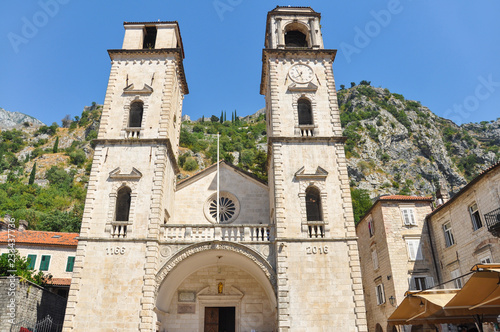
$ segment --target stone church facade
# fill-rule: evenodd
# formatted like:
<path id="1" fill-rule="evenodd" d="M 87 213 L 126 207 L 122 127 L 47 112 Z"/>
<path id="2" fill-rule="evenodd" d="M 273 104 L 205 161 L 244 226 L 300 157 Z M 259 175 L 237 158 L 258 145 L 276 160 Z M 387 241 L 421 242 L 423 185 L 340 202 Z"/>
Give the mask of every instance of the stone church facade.
<path id="1" fill-rule="evenodd" d="M 260 94 L 265 95 L 268 142 L 268 184 L 236 167 L 220 162 L 181 182 L 176 183 L 178 147 L 183 99 L 189 93 L 183 67 L 184 50 L 178 24 L 174 22 L 124 22 L 125 34 L 122 49 L 108 51 L 112 65 L 93 162 L 63 330 L 68 331 L 332 331 L 337 330 L 357 332 L 367 330 L 359 259 L 341 127 L 332 66 L 337 51 L 324 48 L 320 26 L 320 14 L 307 7 L 277 7 L 268 13 Z"/>

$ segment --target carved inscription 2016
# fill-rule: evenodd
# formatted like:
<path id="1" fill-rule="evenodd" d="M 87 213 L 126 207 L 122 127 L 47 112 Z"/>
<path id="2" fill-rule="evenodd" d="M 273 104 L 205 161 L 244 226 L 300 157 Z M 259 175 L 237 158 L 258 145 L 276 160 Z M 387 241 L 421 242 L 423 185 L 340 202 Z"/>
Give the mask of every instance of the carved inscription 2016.
<path id="1" fill-rule="evenodd" d="M 315 255 L 316 254 L 327 254 L 329 253 L 329 249 L 328 246 L 324 245 L 326 246 L 310 246 L 306 247 L 306 254 L 310 255 L 311 254 Z"/>

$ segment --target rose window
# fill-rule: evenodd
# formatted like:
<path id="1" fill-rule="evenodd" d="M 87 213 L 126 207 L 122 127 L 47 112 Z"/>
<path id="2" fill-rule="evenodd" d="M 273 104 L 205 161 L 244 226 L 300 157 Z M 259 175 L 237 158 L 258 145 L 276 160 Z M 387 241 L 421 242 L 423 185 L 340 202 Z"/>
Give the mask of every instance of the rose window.
<path id="1" fill-rule="evenodd" d="M 229 223 L 233 222 L 237 217 L 239 213 L 239 203 L 236 197 L 232 194 L 228 192 L 220 192 L 219 197 L 219 217 L 218 222 L 222 224 Z M 207 201 L 205 205 L 205 215 L 209 221 L 213 223 L 217 223 L 217 195 L 213 193 Z"/>

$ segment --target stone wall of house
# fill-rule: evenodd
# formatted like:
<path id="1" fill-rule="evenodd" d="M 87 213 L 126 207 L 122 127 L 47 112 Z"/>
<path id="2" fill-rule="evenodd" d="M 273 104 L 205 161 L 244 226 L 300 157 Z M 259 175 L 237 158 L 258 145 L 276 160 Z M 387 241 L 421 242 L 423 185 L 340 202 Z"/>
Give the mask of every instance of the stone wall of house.
<path id="1" fill-rule="evenodd" d="M 404 294 L 410 287 L 409 279 L 413 277 L 429 277 L 436 281 L 436 272 L 434 268 L 429 236 L 425 222 L 425 216 L 432 211 L 429 202 L 395 201 L 378 201 L 370 214 L 364 217 L 357 226 L 357 234 L 359 238 L 359 249 L 364 292 L 367 311 L 368 331 L 375 331 L 378 323 L 385 332 L 387 328 L 387 319 L 404 299 Z M 408 254 L 407 239 L 420 239 L 422 255 L 422 260 L 411 260 Z M 416 225 L 408 226 L 404 224 L 401 208 L 409 208 L 413 209 Z M 381 284 L 383 285 L 385 302 L 377 304 L 376 286 Z M 368 221 L 371 217 L 373 221 L 373 236 L 369 236 Z M 372 252 L 377 251 L 378 269 L 374 266 Z M 391 296 L 395 301 L 391 304 Z"/>
<path id="2" fill-rule="evenodd" d="M 487 174 L 448 204 L 437 211 L 428 220 L 433 237 L 433 242 L 436 252 L 436 258 L 440 267 L 442 282 L 451 281 L 453 271 L 458 271 L 459 275 L 467 274 L 474 265 L 488 259 L 493 263 L 500 263 L 500 243 L 499 238 L 491 234 L 488 230 L 484 215 L 490 212 L 500 208 L 500 166 Z M 474 231 L 469 209 L 473 204 L 477 204 L 482 226 Z M 445 224 L 451 226 L 454 241 L 452 245 L 447 246 L 443 228 Z M 445 285 L 446 288 L 455 288 L 454 282 L 450 282 Z M 462 285 L 468 280 L 469 275 L 461 279 Z"/>
<path id="3" fill-rule="evenodd" d="M 53 319 L 54 324 L 62 324 L 66 307 L 66 299 L 30 282 L 20 282 L 20 277 L 0 277 L 0 331 L 10 331 L 11 325 L 20 322 L 26 322 L 33 324 L 43 319 L 48 315 Z"/>

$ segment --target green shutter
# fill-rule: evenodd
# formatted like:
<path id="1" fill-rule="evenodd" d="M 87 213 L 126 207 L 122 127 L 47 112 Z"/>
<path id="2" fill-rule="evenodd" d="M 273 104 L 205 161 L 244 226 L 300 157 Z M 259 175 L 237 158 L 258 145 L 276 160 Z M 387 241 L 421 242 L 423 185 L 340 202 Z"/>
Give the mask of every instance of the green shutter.
<path id="1" fill-rule="evenodd" d="M 49 267 L 50 260 L 51 256 L 46 255 L 42 255 L 41 259 L 40 268 L 39 270 L 42 271 L 48 271 Z"/>
<path id="2" fill-rule="evenodd" d="M 29 255 L 27 256 L 28 264 L 29 264 L 28 267 L 29 270 L 33 270 L 35 266 L 36 260 L 37 255 Z"/>
<path id="3" fill-rule="evenodd" d="M 75 257 L 70 256 L 67 261 L 66 272 L 73 272 L 74 263 L 75 261 Z"/>

